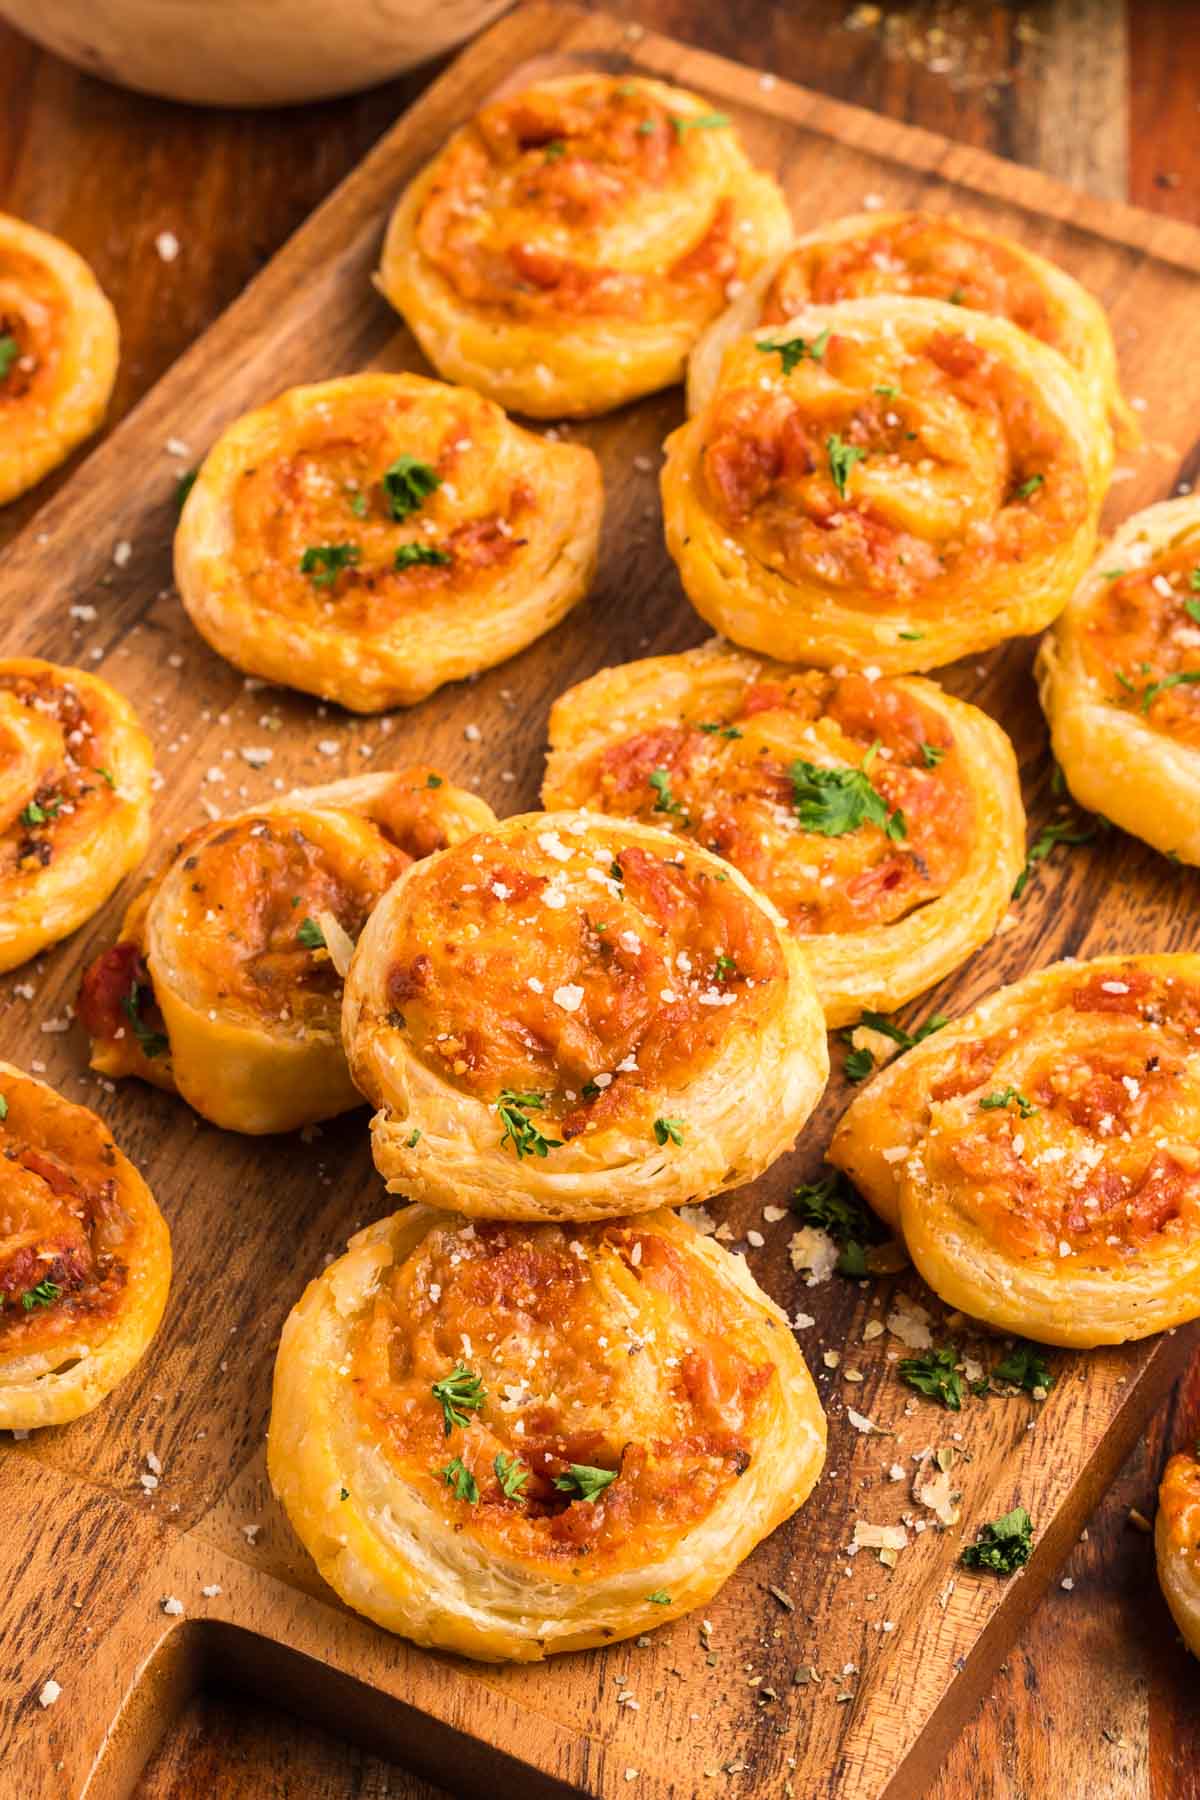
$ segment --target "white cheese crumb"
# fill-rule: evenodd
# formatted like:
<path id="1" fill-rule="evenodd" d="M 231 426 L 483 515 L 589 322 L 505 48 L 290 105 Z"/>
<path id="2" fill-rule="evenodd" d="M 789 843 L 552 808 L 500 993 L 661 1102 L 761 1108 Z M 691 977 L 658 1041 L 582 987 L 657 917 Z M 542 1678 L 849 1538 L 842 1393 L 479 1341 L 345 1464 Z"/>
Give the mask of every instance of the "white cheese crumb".
<path id="1" fill-rule="evenodd" d="M 568 1013 L 574 1013 L 580 1009 L 584 996 L 584 991 L 581 986 L 574 984 L 564 984 L 554 990 L 552 997 L 555 1004 Z"/>
<path id="2" fill-rule="evenodd" d="M 51 1706 L 58 1700 L 62 1692 L 61 1685 L 52 1678 L 45 1682 L 40 1691 L 38 1697 L 40 1705 L 44 1708 Z"/>
<path id="3" fill-rule="evenodd" d="M 179 256 L 180 244 L 176 235 L 171 230 L 164 230 L 155 237 L 155 249 L 160 259 L 165 263 L 171 263 Z"/>
<path id="4" fill-rule="evenodd" d="M 838 1260 L 838 1247 L 830 1235 L 818 1227 L 806 1226 L 794 1233 L 789 1242 L 789 1256 L 794 1270 L 806 1273 L 806 1285 L 811 1287 L 830 1280 Z"/>
<path id="5" fill-rule="evenodd" d="M 176 1596 L 166 1596 L 160 1602 L 160 1606 L 163 1613 L 172 1617 L 182 1616 L 185 1610 L 183 1604 Z"/>
<path id="6" fill-rule="evenodd" d="M 215 1583 L 204 1586 L 201 1591 L 203 1597 L 210 1599 L 214 1598 L 220 1595 L 222 1590 L 220 1585 Z"/>

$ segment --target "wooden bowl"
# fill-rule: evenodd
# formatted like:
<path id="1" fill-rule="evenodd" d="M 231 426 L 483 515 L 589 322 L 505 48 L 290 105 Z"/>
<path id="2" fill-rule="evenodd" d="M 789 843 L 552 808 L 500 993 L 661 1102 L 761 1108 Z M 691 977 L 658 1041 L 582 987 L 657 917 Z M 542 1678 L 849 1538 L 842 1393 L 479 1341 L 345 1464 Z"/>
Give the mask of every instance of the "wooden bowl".
<path id="1" fill-rule="evenodd" d="M 463 41 L 505 8 L 504 0 L 333 0 L 0 0 L 0 18 L 76 65 L 117 84 L 176 100 L 223 106 L 283 105 L 332 96 L 377 84 Z"/>

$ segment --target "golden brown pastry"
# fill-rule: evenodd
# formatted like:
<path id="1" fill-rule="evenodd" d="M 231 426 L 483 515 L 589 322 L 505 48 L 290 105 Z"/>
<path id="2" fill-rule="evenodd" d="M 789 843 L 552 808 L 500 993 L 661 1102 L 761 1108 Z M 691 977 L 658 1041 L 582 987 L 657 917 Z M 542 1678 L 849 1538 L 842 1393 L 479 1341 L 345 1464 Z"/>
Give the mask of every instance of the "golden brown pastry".
<path id="1" fill-rule="evenodd" d="M 22 1430 L 65 1423 L 92 1410 L 138 1362 L 158 1328 L 172 1275 L 168 1228 L 141 1176 L 114 1144 L 106 1126 L 89 1109 L 67 1102 L 46 1084 L 5 1062 L 0 1065 L 0 1428 Z"/>
<path id="2" fill-rule="evenodd" d="M 689 598 L 706 621 L 743 646 L 793 662 L 875 667 L 886 674 L 928 669 L 1046 625 L 1065 604 L 1089 560 L 1112 459 L 1111 433 L 1098 429 L 1079 379 L 1063 358 L 1008 322 L 931 300 L 881 297 L 806 309 L 784 325 L 737 338 L 726 350 L 717 386 L 704 409 L 668 439 L 662 486 L 666 539 Z"/>
<path id="3" fill-rule="evenodd" d="M 550 715 L 550 755 L 541 796 L 546 808 L 582 807 L 667 828 L 730 860 L 780 911 L 802 943 L 830 1029 L 856 1020 L 863 1009 L 895 1010 L 959 966 L 997 927 L 1024 859 L 1025 824 L 1015 759 L 1007 737 L 985 714 L 922 678 L 868 679 L 857 673 L 835 675 L 764 661 L 715 639 L 697 649 L 606 669 L 560 696 Z"/>
<path id="4" fill-rule="evenodd" d="M 737 337 L 762 326 L 779 327 L 807 307 L 881 295 L 903 295 L 946 302 L 969 311 L 1003 317 L 1060 353 L 1071 363 L 1087 392 L 1098 431 L 1112 421 L 1123 438 L 1133 440 L 1139 435 L 1119 389 L 1116 354 L 1106 314 L 1096 299 L 1063 269 L 1008 238 L 953 216 L 916 211 L 857 213 L 819 227 L 801 237 L 739 292 L 697 345 L 688 369 L 689 411 L 700 410 L 715 387 L 724 350 Z"/>
<path id="5" fill-rule="evenodd" d="M 1200 1316 L 1200 955 L 1166 954 L 1063 962 L 1007 986 L 888 1066 L 854 1101 L 837 1127 L 829 1154 L 892 1228 L 899 1228 L 918 1271 L 944 1302 L 999 1329 L 1051 1344 L 1085 1348 L 1140 1338 Z"/>
<path id="6" fill-rule="evenodd" d="M 1156 504 L 1129 519 L 1106 545 L 1038 651 L 1037 676 L 1055 754 L 1076 800 L 1179 861 L 1200 865 L 1200 499 L 1192 495 Z"/>
<path id="7" fill-rule="evenodd" d="M 31 658 L 0 659 L 0 973 L 15 967 L 73 931 L 98 911 L 144 854 L 149 834 L 153 751 L 128 702 L 103 680 L 84 671 Z"/>
<path id="8" fill-rule="evenodd" d="M 430 362 L 445 378 L 467 384 L 507 407 L 537 418 L 594 415 L 682 379 L 687 356 L 701 331 L 723 309 L 730 286 L 745 280 L 788 243 L 791 227 L 785 200 L 772 179 L 750 166 L 730 118 L 699 97 L 656 81 L 586 73 L 548 80 L 486 106 L 409 185 L 391 217 L 378 278 L 381 289 L 408 322 Z"/>
<path id="9" fill-rule="evenodd" d="M 133 1074 L 179 1095 L 218 1126 L 251 1134 L 288 1131 L 362 1104 L 346 1066 L 339 1031 L 342 983 L 357 934 L 381 894 L 412 862 L 495 823 L 486 802 L 447 783 L 434 770 L 419 766 L 390 773 L 369 773 L 293 793 L 243 813 L 203 825 L 185 837 L 128 909 L 119 942 L 96 958 L 83 977 L 77 1013 L 92 1038 L 91 1066 L 112 1078 Z"/>
<path id="10" fill-rule="evenodd" d="M 757 1288 L 742 1261 L 665 1209 L 629 1220 L 574 1226 L 480 1223 L 418 1205 L 372 1225 L 309 1287 L 284 1326 L 276 1367 L 267 1463 L 275 1492 L 324 1577 L 349 1606 L 416 1642 L 484 1660 L 536 1661 L 556 1652 L 613 1642 L 675 1618 L 709 1599 L 757 1543 L 804 1502 L 825 1460 L 825 1421 L 813 1384 L 783 1313 Z"/>
<path id="11" fill-rule="evenodd" d="M 119 338 L 116 316 L 87 263 L 59 239 L 0 212 L 0 505 L 37 484 L 99 425 L 109 401 L 116 376 Z"/>
<path id="12" fill-rule="evenodd" d="M 1178 1453 L 1168 1462 L 1160 1489 L 1155 1535 L 1158 1579 L 1169 1608 L 1189 1650 L 1200 1657 L 1200 1442 L 1193 1453 Z"/>
<path id="13" fill-rule="evenodd" d="M 374 1158 L 391 1191 L 474 1215 L 520 1219 L 600 1219 L 709 1195 L 755 1177 L 791 1146 L 820 1096 L 829 1069 L 822 1014 L 801 954 L 779 913 L 731 865 L 656 828 L 578 811 L 521 815 L 408 871 L 384 898 L 363 931 L 347 982 L 342 1030 L 352 1075 L 378 1110 L 372 1124 Z"/>
<path id="14" fill-rule="evenodd" d="M 229 426 L 208 454 L 184 506 L 175 541 L 175 569 L 181 597 L 198 631 L 223 656 L 250 674 L 320 695 L 361 713 L 414 704 L 442 685 L 505 661 L 558 623 L 587 591 L 594 573 L 603 502 L 599 464 L 587 448 L 534 437 L 477 394 L 409 374 L 367 373 L 291 390 Z"/>

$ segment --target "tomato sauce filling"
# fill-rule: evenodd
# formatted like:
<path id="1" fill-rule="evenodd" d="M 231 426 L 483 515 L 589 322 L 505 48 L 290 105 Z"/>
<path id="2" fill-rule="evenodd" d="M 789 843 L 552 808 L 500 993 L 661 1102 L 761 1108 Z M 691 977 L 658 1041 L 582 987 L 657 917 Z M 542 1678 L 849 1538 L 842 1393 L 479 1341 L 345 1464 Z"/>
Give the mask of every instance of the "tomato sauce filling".
<path id="1" fill-rule="evenodd" d="M 582 773 L 571 796 L 572 803 L 635 818 L 686 835 L 734 864 L 774 902 L 800 936 L 861 931 L 894 922 L 945 892 L 964 872 L 970 852 L 976 809 L 952 732 L 941 717 L 890 682 L 807 672 L 747 683 L 717 704 L 698 700 L 694 716 L 648 728 L 599 750 Z M 858 769 L 869 756 L 869 779 L 891 815 L 901 813 L 905 834 L 899 838 L 866 819 L 836 836 L 806 830 L 800 821 L 791 769 L 797 761 Z"/>
<path id="2" fill-rule="evenodd" d="M 1200 748 L 1200 531 L 1186 531 L 1162 551 L 1134 566 L 1120 567 L 1116 557 L 1088 606 L 1082 633 L 1083 658 L 1090 677 L 1102 685 L 1108 702 L 1147 721 L 1156 730 L 1191 748 Z"/>
<path id="3" fill-rule="evenodd" d="M 357 1335 L 350 1378 L 359 1422 L 397 1471 L 452 1523 L 489 1547 L 554 1570 L 584 1559 L 595 1574 L 653 1562 L 703 1521 L 750 1466 L 766 1426 L 774 1364 L 740 1342 L 730 1302 L 696 1258 L 660 1235 L 630 1223 L 522 1227 L 479 1223 L 433 1228 L 413 1254 L 384 1277 Z M 467 1370 L 487 1390 L 480 1405 L 457 1409 L 465 1424 L 451 1424 L 432 1388 L 458 1370 Z M 583 1498 L 569 1476 L 572 1465 L 616 1475 L 592 1500 Z M 456 1458 L 475 1484 L 477 1500 L 460 1496 L 443 1473 Z M 508 1474 L 508 1493 L 495 1465 Z"/>
<path id="4" fill-rule="evenodd" d="M 568 94 L 533 91 L 489 105 L 444 151 L 416 227 L 419 250 L 464 302 L 514 320 L 551 321 L 565 314 L 581 319 L 612 317 L 653 323 L 698 310 L 707 317 L 721 308 L 727 282 L 750 272 L 750 256 L 738 239 L 735 208 L 724 190 L 723 164 L 730 126 L 721 114 L 708 114 L 705 126 L 690 126 L 638 83 L 600 78 Z"/>
<path id="5" fill-rule="evenodd" d="M 115 1176 L 117 1152 L 98 1121 L 46 1098 L 35 1083 L 2 1076 L 0 1084 L 8 1109 L 0 1125 L 0 1354 L 8 1359 L 50 1350 L 89 1327 L 116 1316 L 129 1278 L 126 1261 L 133 1224 L 121 1201 Z"/>
<path id="6" fill-rule="evenodd" d="M 1159 1503 L 1166 1515 L 1171 1545 L 1189 1555 L 1194 1573 L 1200 1580 L 1200 1461 L 1188 1455 L 1177 1454 L 1168 1461 L 1160 1491 Z"/>
<path id="7" fill-rule="evenodd" d="M 106 769 L 107 720 L 103 701 L 50 673 L 26 674 L 0 670 L 0 878 L 10 879 L 47 867 L 65 850 L 98 830 L 117 801 L 112 770 Z"/>
<path id="8" fill-rule="evenodd" d="M 0 371 L 0 419 L 21 404 L 27 407 L 49 402 L 61 360 L 61 346 L 68 313 L 68 303 L 56 279 L 41 262 L 0 245 Z"/>
<path id="9" fill-rule="evenodd" d="M 1088 477 L 1081 458 L 1028 380 L 966 335 L 939 332 L 907 347 L 884 333 L 864 343 L 834 332 L 816 358 L 804 356 L 784 378 L 779 352 L 752 344 L 735 349 L 709 414 L 700 464 L 705 491 L 715 515 L 751 555 L 787 578 L 832 589 L 841 603 L 885 610 L 907 603 L 935 619 L 1011 566 L 1050 553 L 1086 521 L 1089 505 Z"/>
<path id="10" fill-rule="evenodd" d="M 240 473 L 232 490 L 233 558 L 241 587 L 265 611 L 368 636 L 385 636 L 398 621 L 491 585 L 520 559 L 536 517 L 537 499 L 531 486 L 507 470 L 500 435 L 508 429 L 497 409 L 441 389 L 434 404 L 426 395 L 345 395 L 327 407 L 311 407 L 285 440 Z M 398 505 L 384 478 L 402 457 L 412 458 L 437 479 L 427 492 L 414 489 Z"/>
<path id="11" fill-rule="evenodd" d="M 754 1032 L 775 1007 L 788 969 L 770 920 L 729 881 L 691 864 L 683 849 L 673 861 L 594 828 L 574 831 L 548 824 L 545 830 L 473 837 L 409 883 L 394 925 L 393 958 L 386 985 L 390 1024 L 405 1033 L 413 1054 L 464 1093 L 498 1104 L 506 1090 L 534 1098 L 527 1111 L 543 1134 L 566 1140 L 620 1119 L 649 1129 L 653 1093 L 692 1081 L 716 1060 L 733 1032 Z"/>
<path id="12" fill-rule="evenodd" d="M 1200 987 L 1130 965 L 1065 982 L 1051 1001 L 1040 999 L 1036 1032 L 1005 1032 L 958 1047 L 955 1066 L 929 1091 L 932 1102 L 976 1098 L 967 1128 L 957 1110 L 940 1130 L 936 1114 L 922 1155 L 929 1175 L 953 1194 L 954 1204 L 1015 1257 L 1054 1257 L 1085 1254 L 1090 1262 L 1112 1263 L 1200 1236 L 1200 1151 L 1195 1146 L 1200 1093 L 1195 1072 L 1200 1046 Z"/>
<path id="13" fill-rule="evenodd" d="M 1081 351 L 1064 310 L 1052 302 L 1043 283 L 1014 250 L 1001 243 L 993 243 L 948 220 L 917 214 L 880 224 L 854 238 L 797 247 L 780 265 L 764 297 L 762 324 L 782 323 L 807 307 L 878 295 L 904 295 L 941 301 L 1008 320 L 1077 363 Z"/>

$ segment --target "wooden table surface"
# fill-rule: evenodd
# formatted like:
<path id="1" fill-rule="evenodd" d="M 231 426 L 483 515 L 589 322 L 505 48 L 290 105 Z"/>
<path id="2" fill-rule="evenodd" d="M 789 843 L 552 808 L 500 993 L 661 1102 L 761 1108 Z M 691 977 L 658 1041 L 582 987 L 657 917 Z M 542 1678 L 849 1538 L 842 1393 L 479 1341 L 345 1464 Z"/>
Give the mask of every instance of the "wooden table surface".
<path id="1" fill-rule="evenodd" d="M 906 6 L 854 5 L 847 0 L 609 0 L 607 11 L 827 92 L 1031 164 L 1094 191 L 1200 224 L 1200 38 L 1192 8 L 1169 0 L 1047 0 L 1025 7 L 929 0 Z M 357 98 L 284 113 L 208 113 L 129 96 L 76 73 L 0 26 L 0 207 L 61 234 L 91 261 L 119 311 L 123 335 L 122 367 L 110 420 L 115 422 L 226 304 L 427 81 L 436 66 Z M 1155 1592 L 1151 1540 L 1128 1523 L 1131 1506 L 1151 1514 L 1157 1475 L 1168 1448 L 1200 1430 L 1200 1357 L 1101 1507 L 1063 1574 L 1074 1585 L 1053 1589 L 945 1766 L 932 1800 L 1200 1800 L 1200 1667 L 1182 1652 Z M 436 1800 L 433 1790 L 401 1770 L 262 1707 L 249 1695 L 203 1694 L 170 1732 L 139 1788 L 144 1800 L 184 1800 L 205 1792 L 226 1800 L 333 1800 L 346 1795 Z M 35 512 L 52 481 L 0 516 L 0 546 Z M 166 230 L 180 241 L 176 260 L 161 261 L 154 240 Z"/>

